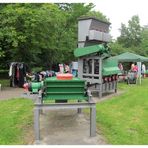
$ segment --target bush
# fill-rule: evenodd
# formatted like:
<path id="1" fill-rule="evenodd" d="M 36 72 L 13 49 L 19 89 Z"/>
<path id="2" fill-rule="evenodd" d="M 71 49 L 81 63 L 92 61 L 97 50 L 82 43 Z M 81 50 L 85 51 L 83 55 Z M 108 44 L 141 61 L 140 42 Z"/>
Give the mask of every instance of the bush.
<path id="1" fill-rule="evenodd" d="M 39 72 L 43 70 L 42 67 L 34 67 L 33 69 L 32 67 L 32 72 L 36 72 L 34 73 Z"/>
<path id="2" fill-rule="evenodd" d="M 0 70 L 0 79 L 8 79 L 9 77 L 8 72 L 10 71 L 8 70 Z"/>

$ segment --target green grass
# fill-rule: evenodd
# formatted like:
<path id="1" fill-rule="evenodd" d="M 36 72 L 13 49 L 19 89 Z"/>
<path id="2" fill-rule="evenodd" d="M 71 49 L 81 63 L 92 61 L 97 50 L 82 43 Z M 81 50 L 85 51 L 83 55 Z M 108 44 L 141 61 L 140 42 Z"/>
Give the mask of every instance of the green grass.
<path id="1" fill-rule="evenodd" d="M 125 92 L 119 96 L 113 98 L 102 102 L 98 103 L 96 107 L 97 109 L 97 127 L 99 128 L 109 144 L 137 144 L 135 145 L 144 144 L 148 144 L 148 79 L 144 79 L 146 80 L 142 80 L 142 85 L 129 85 L 121 83 L 118 86 L 120 90 Z M 10 100 L 0 101 L 0 144 L 7 144 L 11 145 L 22 144 L 27 144 L 25 139 L 28 135 L 27 134 L 29 129 L 33 129 L 33 101 L 26 99 L 14 99 Z"/>
<path id="2" fill-rule="evenodd" d="M 6 87 L 10 86 L 10 80 L 8 79 L 0 79 L 0 84 L 2 84 L 2 87 Z"/>
<path id="3" fill-rule="evenodd" d="M 21 99 L 21 98 L 19 99 L 14 99 L 2 101 L 0 101 L 0 144 L 3 145 L 12 145 L 23 144 L 27 144 L 26 137 L 29 132 L 29 129 L 33 128 L 33 103 L 31 100 L 25 99 Z M 32 138 L 31 136 L 30 138 Z"/>
<path id="4" fill-rule="evenodd" d="M 98 104 L 97 105 L 97 125 L 101 130 L 103 134 L 106 138 L 109 144 L 129 144 L 127 145 L 133 144 L 137 145 L 142 144 L 148 144 L 148 79 L 144 79 L 146 80 L 142 80 L 142 85 L 135 85 L 119 84 L 119 88 L 126 92 L 121 95 L 113 98 L 102 102 Z"/>

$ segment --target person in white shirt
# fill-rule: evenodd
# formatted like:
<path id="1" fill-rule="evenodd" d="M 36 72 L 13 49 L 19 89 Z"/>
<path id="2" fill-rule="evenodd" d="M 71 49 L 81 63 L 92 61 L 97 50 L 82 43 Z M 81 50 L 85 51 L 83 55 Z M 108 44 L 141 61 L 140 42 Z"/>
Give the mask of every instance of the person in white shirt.
<path id="1" fill-rule="evenodd" d="M 141 71 L 143 79 L 145 77 L 145 73 L 146 69 L 145 64 L 142 64 L 142 71 Z"/>

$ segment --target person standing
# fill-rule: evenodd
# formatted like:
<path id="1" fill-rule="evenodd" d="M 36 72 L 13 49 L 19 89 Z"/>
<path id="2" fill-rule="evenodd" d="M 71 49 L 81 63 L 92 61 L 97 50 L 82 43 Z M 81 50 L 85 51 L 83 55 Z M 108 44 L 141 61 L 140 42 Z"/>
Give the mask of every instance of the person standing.
<path id="1" fill-rule="evenodd" d="M 132 71 L 137 72 L 138 72 L 138 68 L 137 64 L 135 64 L 132 70 Z"/>
<path id="2" fill-rule="evenodd" d="M 122 63 L 119 63 L 118 68 L 119 66 L 120 71 L 123 72 L 123 67 Z"/>
<path id="3" fill-rule="evenodd" d="M 65 73 L 70 73 L 70 69 L 68 64 L 63 65 L 65 66 Z"/>
<path id="4" fill-rule="evenodd" d="M 141 71 L 143 79 L 145 77 L 145 73 L 146 69 L 145 64 L 142 64 L 142 71 Z"/>
<path id="5" fill-rule="evenodd" d="M 131 71 L 134 71 L 135 64 L 133 62 L 131 65 Z"/>

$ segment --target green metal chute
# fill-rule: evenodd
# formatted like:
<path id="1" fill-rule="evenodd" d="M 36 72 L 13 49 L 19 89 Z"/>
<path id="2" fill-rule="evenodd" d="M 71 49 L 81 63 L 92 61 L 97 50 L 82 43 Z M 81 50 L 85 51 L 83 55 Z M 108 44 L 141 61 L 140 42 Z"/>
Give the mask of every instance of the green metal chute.
<path id="1" fill-rule="evenodd" d="M 71 80 L 59 80 L 55 77 L 50 77 L 52 78 L 46 78 L 44 81 L 45 91 L 43 97 L 44 100 L 88 100 L 88 96 L 85 96 L 85 81 L 78 78 L 74 78 Z"/>
<path id="2" fill-rule="evenodd" d="M 86 47 L 78 48 L 75 49 L 74 52 L 75 57 L 79 57 L 86 56 L 91 54 L 98 53 L 102 54 L 107 53 L 109 52 L 108 47 L 104 47 L 104 45 L 102 44 L 99 45 L 87 46 Z"/>
<path id="3" fill-rule="evenodd" d="M 112 75 L 114 75 L 120 73 L 120 69 L 118 67 L 118 61 L 116 59 L 106 58 L 108 59 L 104 59 L 103 61 L 103 65 L 102 68 L 103 66 L 102 73 L 103 71 L 103 76 Z"/>

